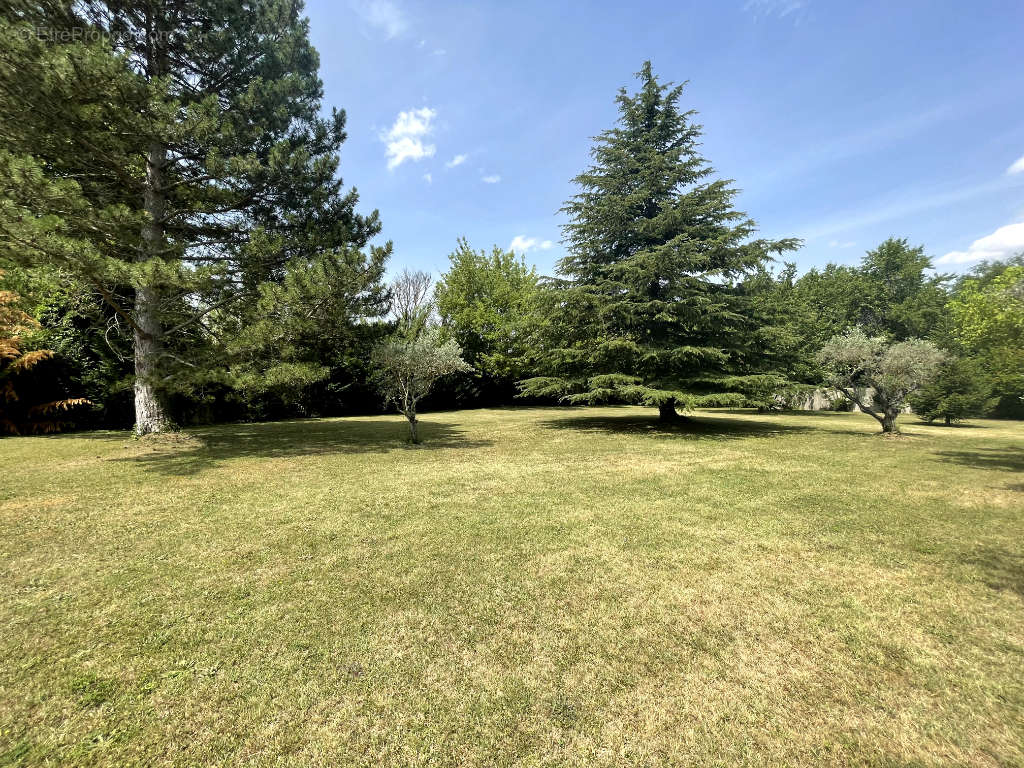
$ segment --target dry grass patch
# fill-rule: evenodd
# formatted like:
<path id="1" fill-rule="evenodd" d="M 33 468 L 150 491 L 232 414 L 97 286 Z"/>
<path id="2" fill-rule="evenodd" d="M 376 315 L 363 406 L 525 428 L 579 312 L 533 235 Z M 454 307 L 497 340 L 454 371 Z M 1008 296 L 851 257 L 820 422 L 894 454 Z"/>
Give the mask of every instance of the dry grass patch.
<path id="1" fill-rule="evenodd" d="M 404 424 L 392 416 L 203 428 L 151 444 L 111 433 L 3 440 L 0 494 L 0 655 L 0 764 L 565 766 L 786 765 L 1022 765 L 1024 755 L 1024 424 L 989 422 L 949 430 L 905 421 L 905 440 L 880 440 L 873 420 L 856 414 L 701 413 L 695 425 L 663 430 L 644 409 L 512 409 L 427 415 L 419 448 L 403 445 Z"/>

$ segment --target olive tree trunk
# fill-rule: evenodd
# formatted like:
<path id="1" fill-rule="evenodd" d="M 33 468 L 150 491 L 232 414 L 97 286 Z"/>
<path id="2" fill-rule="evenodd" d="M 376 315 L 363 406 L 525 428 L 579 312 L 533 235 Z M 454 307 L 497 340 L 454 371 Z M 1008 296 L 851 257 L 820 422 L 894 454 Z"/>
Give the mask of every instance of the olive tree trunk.
<path id="1" fill-rule="evenodd" d="M 868 400 L 857 390 L 842 387 L 838 387 L 839 391 L 858 406 L 860 410 L 876 419 L 881 425 L 883 434 L 900 434 L 896 423 L 901 408 L 893 406 L 889 400 L 883 398 L 880 408 L 878 403 L 869 404 Z"/>
<path id="2" fill-rule="evenodd" d="M 879 420 L 881 424 L 883 433 L 890 434 L 899 434 L 899 430 L 896 423 L 898 412 L 886 409 L 880 417 L 876 416 Z"/>
<path id="3" fill-rule="evenodd" d="M 415 410 L 406 410 L 404 414 L 408 420 L 410 433 L 410 442 L 414 444 L 419 444 L 420 441 L 418 433 L 418 422 Z"/>

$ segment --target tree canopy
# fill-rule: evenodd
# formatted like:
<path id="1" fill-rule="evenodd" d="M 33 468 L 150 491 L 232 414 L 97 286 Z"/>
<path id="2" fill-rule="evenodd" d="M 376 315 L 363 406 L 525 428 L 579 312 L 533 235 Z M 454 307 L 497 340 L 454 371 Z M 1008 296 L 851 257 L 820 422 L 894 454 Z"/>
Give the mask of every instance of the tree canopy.
<path id="1" fill-rule="evenodd" d="M 803 315 L 799 320 L 801 337 L 817 340 L 817 345 L 853 326 L 860 326 L 870 335 L 884 336 L 895 341 L 932 336 L 939 325 L 948 296 L 946 288 L 952 276 L 934 273 L 931 259 L 925 254 L 923 246 L 910 246 L 908 239 L 891 237 L 882 242 L 877 248 L 867 251 L 858 265 L 838 265 L 830 263 L 822 269 L 813 268 L 795 281 L 793 299 Z"/>
<path id="2" fill-rule="evenodd" d="M 714 171 L 699 153 L 700 126 L 694 122 L 695 113 L 679 106 L 684 87 L 660 83 L 648 61 L 637 75 L 641 86 L 635 94 L 622 89 L 618 95 L 619 124 L 597 136 L 592 149 L 593 165 L 573 180 L 580 190 L 562 208 L 569 220 L 563 231 L 569 254 L 558 263 L 559 278 L 551 283 L 537 363 L 540 375 L 521 382 L 522 394 L 555 395 L 570 403 L 634 402 L 658 407 L 663 418 L 675 418 L 677 407 L 745 403 L 745 391 L 761 387 L 775 372 L 767 369 L 752 332 L 755 325 L 749 299 L 735 284 L 775 254 L 796 248 L 798 241 L 754 239 L 755 223 L 731 204 L 736 191 L 727 180 L 713 179 Z"/>
<path id="3" fill-rule="evenodd" d="M 335 285 L 358 297 L 370 287 L 391 247 L 368 245 L 381 228 L 377 214 L 359 215 L 355 190 L 345 191 L 338 173 L 338 150 L 345 137 L 345 114 L 335 109 L 322 117 L 318 61 L 299 2 L 289 0 L 231 1 L 148 0 L 139 4 L 90 0 L 75 5 L 22 3 L 0 23 L 0 179 L 9 191 L 0 207 L 0 232 L 5 256 L 21 263 L 55 265 L 89 281 L 115 310 L 133 340 L 137 429 L 142 433 L 167 427 L 166 390 L 217 368 L 212 360 L 195 361 L 218 314 L 251 312 L 264 282 L 282 280 L 287 270 L 332 261 L 331 269 L 347 271 L 347 279 Z M 91 35 L 38 35 L 37 30 L 90 30 Z"/>
<path id="4" fill-rule="evenodd" d="M 514 382 L 526 373 L 527 359 L 531 351 L 529 332 L 537 301 L 538 279 L 535 269 L 527 265 L 524 257 L 494 246 L 490 253 L 474 250 L 465 239 L 460 239 L 457 247 L 449 256 L 449 270 L 442 275 L 435 292 L 437 309 L 443 327 L 462 348 L 464 357 L 473 368 L 480 399 L 490 403 L 508 399 L 515 393 Z"/>
<path id="5" fill-rule="evenodd" d="M 62 417 L 70 410 L 89 403 L 82 397 L 39 401 L 39 387 L 22 387 L 23 379 L 39 365 L 53 358 L 53 351 L 48 349 L 30 349 L 23 338 L 38 326 L 38 322 L 19 306 L 20 295 L 12 291 L 0 289 L 0 434 L 20 434 L 58 431 L 65 423 Z"/>
<path id="6" fill-rule="evenodd" d="M 868 336 L 861 328 L 855 327 L 843 334 L 833 337 L 821 350 L 818 357 L 826 372 L 826 383 L 840 391 L 862 410 L 880 422 L 883 433 L 898 433 L 896 421 L 911 395 L 919 390 L 932 380 L 944 358 L 943 353 L 931 341 L 912 339 L 890 344 L 884 338 Z"/>
<path id="7" fill-rule="evenodd" d="M 949 304 L 949 312 L 953 328 L 952 334 L 958 347 L 980 360 L 992 378 L 993 389 L 1006 413 L 1024 415 L 1024 265 L 1009 265 L 995 273 L 966 279 L 961 283 L 960 288 Z"/>
<path id="8" fill-rule="evenodd" d="M 462 358 L 458 344 L 453 339 L 444 339 L 440 328 L 436 325 L 424 329 L 412 337 L 400 334 L 379 344 L 374 350 L 372 359 L 373 365 L 372 378 L 387 403 L 392 405 L 408 419 L 411 443 L 420 443 L 418 430 L 417 405 L 441 378 L 460 372 L 467 372 L 472 369 Z"/>

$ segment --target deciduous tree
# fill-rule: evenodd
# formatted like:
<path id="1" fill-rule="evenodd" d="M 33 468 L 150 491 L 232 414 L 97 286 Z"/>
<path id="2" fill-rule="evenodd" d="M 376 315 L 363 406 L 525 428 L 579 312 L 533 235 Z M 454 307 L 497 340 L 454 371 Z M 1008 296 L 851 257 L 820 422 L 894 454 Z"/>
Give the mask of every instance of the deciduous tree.
<path id="1" fill-rule="evenodd" d="M 86 405 L 89 401 L 84 398 L 62 398 L 45 402 L 34 401 L 18 385 L 28 372 L 44 361 L 53 357 L 53 351 L 46 349 L 27 349 L 22 337 L 37 327 L 37 322 L 19 307 L 19 296 L 12 291 L 0 290 L 0 434 L 20 434 L 58 431 L 68 425 L 68 420 L 62 416 L 75 407 Z"/>
<path id="2" fill-rule="evenodd" d="M 1001 412 L 1008 414 L 1022 414 L 1024 401 L 1024 266 L 1013 265 L 999 270 L 984 279 L 976 278 L 964 280 L 948 306 L 955 340 L 959 346 L 981 361 L 991 376 L 995 394 L 999 396 Z"/>
<path id="3" fill-rule="evenodd" d="M 467 361 L 474 369 L 474 376 L 483 398 L 502 400 L 515 394 L 514 382 L 525 373 L 524 363 L 530 351 L 529 328 L 536 306 L 538 279 L 534 268 L 527 266 L 524 258 L 496 246 L 489 252 L 473 250 L 465 239 L 460 239 L 457 248 L 449 256 L 450 266 L 437 285 L 435 292 L 437 308 L 442 326 L 459 344 Z"/>
<path id="4" fill-rule="evenodd" d="M 870 335 L 884 336 L 893 341 L 931 337 L 939 325 L 948 296 L 945 288 L 951 276 L 932 273 L 932 263 L 922 246 L 911 247 L 907 238 L 890 238 L 865 254 L 860 264 L 855 266 L 830 264 L 822 269 L 811 269 L 796 281 L 794 297 L 804 312 L 801 335 L 816 342 L 815 350 L 834 335 L 839 334 L 854 326 L 860 326 Z"/>
<path id="5" fill-rule="evenodd" d="M 403 269 L 390 283 L 390 307 L 389 318 L 395 325 L 396 331 L 408 338 L 414 338 L 422 332 L 434 316 L 435 308 L 433 290 L 433 279 L 429 273 L 418 270 Z"/>

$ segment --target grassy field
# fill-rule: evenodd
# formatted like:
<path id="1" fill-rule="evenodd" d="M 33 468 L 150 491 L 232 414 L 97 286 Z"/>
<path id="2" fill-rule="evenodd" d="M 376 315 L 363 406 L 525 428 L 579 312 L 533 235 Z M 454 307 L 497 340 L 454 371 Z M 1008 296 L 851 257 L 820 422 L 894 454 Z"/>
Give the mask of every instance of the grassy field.
<path id="1" fill-rule="evenodd" d="M 177 440 L 133 441 L 120 432 L 0 440 L 0 765 L 643 766 L 720 765 L 1024 766 L 1024 424 L 977 421 L 957 429 L 922 425 L 907 416 L 901 440 L 876 437 L 877 423 L 860 414 L 700 413 L 697 425 L 663 431 L 647 409 L 495 409 L 426 415 L 423 446 L 402 445 L 405 423 L 395 416 L 196 428 Z"/>

